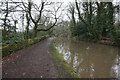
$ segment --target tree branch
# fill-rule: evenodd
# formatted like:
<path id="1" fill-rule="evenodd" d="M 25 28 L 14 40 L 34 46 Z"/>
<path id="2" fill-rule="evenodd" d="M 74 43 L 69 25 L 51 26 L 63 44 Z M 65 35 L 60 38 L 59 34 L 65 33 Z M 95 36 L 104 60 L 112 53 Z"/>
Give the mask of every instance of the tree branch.
<path id="1" fill-rule="evenodd" d="M 56 25 L 57 21 L 57 19 L 55 19 L 55 21 L 53 25 L 46 29 L 37 29 L 37 31 L 47 31 L 54 27 Z"/>
<path id="2" fill-rule="evenodd" d="M 36 23 L 32 16 L 31 11 L 32 7 L 32 3 L 30 2 L 28 2 L 28 12 L 31 19 L 34 24 Z"/>
<path id="3" fill-rule="evenodd" d="M 75 1 L 76 6 L 78 13 L 79 20 L 81 20 L 86 26 L 87 24 L 83 18 L 81 17 L 80 12 L 77 1 Z"/>
<path id="4" fill-rule="evenodd" d="M 41 18 L 43 7 L 44 9 L 44 3 L 46 2 L 42 2 L 41 8 L 39 12 L 38 20 L 35 22 L 38 23 Z"/>

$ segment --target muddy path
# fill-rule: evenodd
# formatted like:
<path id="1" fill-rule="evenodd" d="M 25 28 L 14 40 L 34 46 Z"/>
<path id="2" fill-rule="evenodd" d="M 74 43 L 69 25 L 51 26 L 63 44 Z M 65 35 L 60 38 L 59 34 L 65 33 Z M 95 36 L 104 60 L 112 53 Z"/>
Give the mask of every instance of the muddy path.
<path id="1" fill-rule="evenodd" d="M 46 39 L 42 41 L 27 48 L 23 49 L 8 57 L 6 57 L 4 58 L 2 64 L 3 62 L 2 67 L 2 77 L 5 78 L 57 78 L 58 76 L 58 74 L 54 64 L 51 58 L 51 57 L 50 53 L 51 55 L 50 46 L 51 41 L 50 39 Z"/>

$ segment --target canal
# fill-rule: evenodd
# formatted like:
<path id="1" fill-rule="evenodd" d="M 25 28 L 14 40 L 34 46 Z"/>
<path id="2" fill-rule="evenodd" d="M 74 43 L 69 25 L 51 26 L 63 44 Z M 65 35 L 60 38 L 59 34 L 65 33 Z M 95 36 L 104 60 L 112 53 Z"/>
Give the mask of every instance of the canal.
<path id="1" fill-rule="evenodd" d="M 78 75 L 81 78 L 117 78 L 118 76 L 118 56 L 119 58 L 118 53 L 118 49 L 117 47 L 105 45 L 93 43 L 81 41 L 75 41 L 65 38 L 56 38 L 54 39 L 56 48 L 62 55 L 65 60 L 73 69 Z"/>

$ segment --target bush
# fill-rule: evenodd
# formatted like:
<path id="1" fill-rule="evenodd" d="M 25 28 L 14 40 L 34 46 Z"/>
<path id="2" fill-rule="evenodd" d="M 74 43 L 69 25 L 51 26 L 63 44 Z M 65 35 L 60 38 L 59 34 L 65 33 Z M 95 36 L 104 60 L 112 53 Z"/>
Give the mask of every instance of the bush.
<path id="1" fill-rule="evenodd" d="M 46 36 L 44 36 L 40 38 L 29 39 L 25 41 L 17 43 L 11 44 L 7 44 L 7 45 L 2 47 L 2 57 L 8 56 L 8 55 L 12 54 L 12 53 L 24 48 L 28 47 L 28 46 L 36 43 L 48 37 Z"/>
<path id="2" fill-rule="evenodd" d="M 95 28 L 97 27 L 92 27 L 92 28 L 88 26 L 84 25 L 86 24 L 81 23 L 77 23 L 76 26 L 71 28 L 72 36 L 73 37 L 78 37 L 76 38 L 81 39 L 87 41 L 93 41 L 94 42 L 100 39 L 100 35 L 97 29 Z"/>
<path id="3" fill-rule="evenodd" d="M 120 46 L 120 30 L 116 31 L 115 36 L 114 34 L 113 38 L 115 45 Z"/>
<path id="4" fill-rule="evenodd" d="M 23 40 L 20 33 L 9 33 L 11 34 L 7 35 L 7 37 L 1 41 L 5 44 L 13 44 L 18 43 L 23 41 L 20 40 Z"/>
<path id="5" fill-rule="evenodd" d="M 86 31 L 86 27 L 83 23 L 80 23 L 76 24 L 76 26 L 72 27 L 71 28 L 72 36 L 74 37 L 75 36 L 79 36 L 80 34 L 84 34 Z"/>

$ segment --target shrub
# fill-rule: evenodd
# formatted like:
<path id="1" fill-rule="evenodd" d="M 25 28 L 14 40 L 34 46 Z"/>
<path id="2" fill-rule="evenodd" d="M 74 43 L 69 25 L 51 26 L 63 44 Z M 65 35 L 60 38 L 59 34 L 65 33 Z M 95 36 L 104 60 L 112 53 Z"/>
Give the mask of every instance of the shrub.
<path id="1" fill-rule="evenodd" d="M 76 26 L 72 27 L 71 28 L 72 35 L 73 37 L 76 36 L 80 36 L 78 35 L 82 34 L 86 32 L 86 27 L 83 23 L 80 23 L 76 24 Z"/>
<path id="2" fill-rule="evenodd" d="M 116 31 L 115 35 L 113 36 L 115 45 L 120 46 L 120 31 L 118 31 L 120 30 Z"/>
<path id="3" fill-rule="evenodd" d="M 43 36 L 40 38 L 29 39 L 22 42 L 12 44 L 8 44 L 2 47 L 2 57 L 8 56 L 8 55 L 12 54 L 12 53 L 24 48 L 28 47 L 28 46 L 36 43 L 46 38 L 47 38 L 47 36 Z"/>

